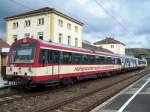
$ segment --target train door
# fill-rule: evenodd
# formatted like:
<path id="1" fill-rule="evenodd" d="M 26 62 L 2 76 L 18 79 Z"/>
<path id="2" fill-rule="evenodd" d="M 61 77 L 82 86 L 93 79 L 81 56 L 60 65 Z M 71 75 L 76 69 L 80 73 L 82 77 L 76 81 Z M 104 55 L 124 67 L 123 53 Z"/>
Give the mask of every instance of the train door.
<path id="1" fill-rule="evenodd" d="M 52 67 L 52 72 L 53 78 L 59 78 L 60 66 L 60 51 L 53 50 L 52 53 L 52 64 L 53 62 Z"/>
<path id="2" fill-rule="evenodd" d="M 59 76 L 59 51 L 45 49 L 41 49 L 40 54 L 39 63 L 43 65 L 43 69 L 42 73 L 48 75 L 50 75 L 51 78 L 58 78 Z"/>

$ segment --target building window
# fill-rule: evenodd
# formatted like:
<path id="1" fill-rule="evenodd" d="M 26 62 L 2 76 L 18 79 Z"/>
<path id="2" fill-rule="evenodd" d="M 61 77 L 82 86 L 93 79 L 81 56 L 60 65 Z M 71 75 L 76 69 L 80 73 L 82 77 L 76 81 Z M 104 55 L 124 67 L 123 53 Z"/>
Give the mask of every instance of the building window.
<path id="1" fill-rule="evenodd" d="M 71 30 L 71 24 L 69 23 L 67 23 L 67 29 Z"/>
<path id="2" fill-rule="evenodd" d="M 44 35 L 43 32 L 38 32 L 38 38 L 42 40 L 43 40 Z"/>
<path id="3" fill-rule="evenodd" d="M 111 48 L 114 48 L 114 45 L 111 45 Z"/>
<path id="4" fill-rule="evenodd" d="M 59 43 L 62 43 L 62 33 L 59 33 Z"/>
<path id="5" fill-rule="evenodd" d="M 75 32 L 78 32 L 78 28 L 79 27 L 75 26 Z"/>
<path id="6" fill-rule="evenodd" d="M 44 18 L 39 18 L 38 21 L 38 25 L 44 25 Z"/>
<path id="7" fill-rule="evenodd" d="M 30 37 L 30 33 L 25 33 L 24 36 L 25 38 Z"/>
<path id="8" fill-rule="evenodd" d="M 14 22 L 13 25 L 13 29 L 19 28 L 18 27 L 18 22 Z"/>
<path id="9" fill-rule="evenodd" d="M 75 47 L 78 47 L 78 38 L 75 38 Z"/>
<path id="10" fill-rule="evenodd" d="M 68 45 L 71 45 L 71 36 L 68 36 Z"/>
<path id="11" fill-rule="evenodd" d="M 18 36 L 19 35 L 13 35 L 13 40 L 16 41 Z"/>
<path id="12" fill-rule="evenodd" d="M 30 27 L 30 23 L 31 25 L 30 21 L 31 20 L 25 20 L 25 27 Z"/>
<path id="13" fill-rule="evenodd" d="M 61 27 L 63 27 L 63 20 L 59 19 L 58 21 L 58 25 Z"/>

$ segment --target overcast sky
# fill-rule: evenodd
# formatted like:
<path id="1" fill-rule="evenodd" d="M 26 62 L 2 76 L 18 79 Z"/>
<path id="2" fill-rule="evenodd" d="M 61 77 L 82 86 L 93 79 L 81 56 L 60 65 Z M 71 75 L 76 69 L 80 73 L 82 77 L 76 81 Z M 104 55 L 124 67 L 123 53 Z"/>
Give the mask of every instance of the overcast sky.
<path id="1" fill-rule="evenodd" d="M 121 41 L 126 44 L 127 47 L 136 47 L 141 48 L 139 47 L 149 48 L 150 46 L 150 0 L 0 0 L 0 37 L 4 37 L 5 35 L 5 23 L 3 19 L 5 17 L 29 11 L 40 8 L 47 7 L 55 8 L 55 9 L 75 18 L 84 23 L 84 30 L 83 39 L 91 42 L 95 42 L 110 36 Z"/>

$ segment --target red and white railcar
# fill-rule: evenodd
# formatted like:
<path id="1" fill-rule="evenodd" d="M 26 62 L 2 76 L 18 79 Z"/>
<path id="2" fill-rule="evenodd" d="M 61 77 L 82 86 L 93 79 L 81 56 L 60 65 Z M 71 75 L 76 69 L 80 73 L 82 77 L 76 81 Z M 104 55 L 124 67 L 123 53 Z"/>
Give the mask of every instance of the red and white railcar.
<path id="1" fill-rule="evenodd" d="M 26 38 L 18 40 L 12 44 L 9 55 L 9 60 L 8 65 L 6 69 L 6 75 L 5 80 L 19 82 L 17 83 L 24 84 L 34 85 L 41 84 L 49 84 L 55 82 L 59 82 L 67 78 L 69 78 L 75 80 L 83 76 L 92 76 L 93 74 L 112 73 L 120 72 L 122 68 L 123 65 L 121 61 L 122 61 L 122 56 L 115 54 L 101 52 L 97 52 L 80 48 L 70 47 L 64 45 L 60 45 L 48 42 L 42 41 L 44 40 L 29 38 Z"/>

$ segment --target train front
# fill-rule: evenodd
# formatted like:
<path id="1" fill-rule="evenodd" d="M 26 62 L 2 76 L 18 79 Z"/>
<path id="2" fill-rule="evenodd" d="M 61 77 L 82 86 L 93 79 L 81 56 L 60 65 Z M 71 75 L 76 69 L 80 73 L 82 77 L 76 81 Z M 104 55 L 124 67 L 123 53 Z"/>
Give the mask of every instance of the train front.
<path id="1" fill-rule="evenodd" d="M 21 39 L 23 40 L 19 40 L 12 45 L 10 51 L 9 55 L 8 64 L 6 68 L 6 77 L 3 79 L 8 81 L 11 83 L 9 84 L 18 85 L 32 85 L 33 82 L 32 77 L 33 75 L 34 77 L 34 69 L 33 69 L 35 65 L 36 52 L 37 48 L 37 44 L 36 42 L 28 41 L 31 39 L 27 40 L 29 39 Z"/>

